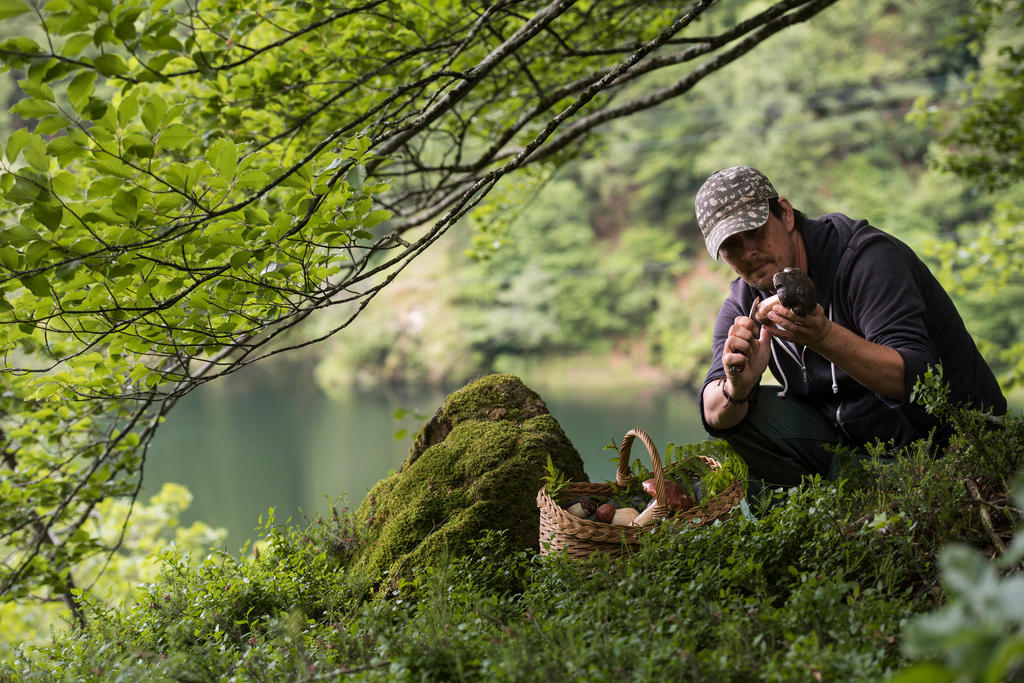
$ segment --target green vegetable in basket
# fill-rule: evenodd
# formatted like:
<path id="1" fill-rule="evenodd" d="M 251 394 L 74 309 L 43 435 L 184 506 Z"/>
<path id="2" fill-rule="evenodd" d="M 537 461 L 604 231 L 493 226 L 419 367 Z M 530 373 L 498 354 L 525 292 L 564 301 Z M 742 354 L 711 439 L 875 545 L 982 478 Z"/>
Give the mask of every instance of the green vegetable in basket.
<path id="1" fill-rule="evenodd" d="M 553 501 L 557 501 L 559 496 L 565 487 L 571 483 L 565 475 L 565 474 L 556 468 L 550 454 L 547 456 L 546 474 L 542 477 L 545 485 L 545 491 Z"/>
<path id="2" fill-rule="evenodd" d="M 730 448 L 727 452 L 722 453 L 719 460 L 722 466 L 718 469 L 710 472 L 702 479 L 709 499 L 727 489 L 736 479 L 745 487 L 749 476 L 748 467 L 741 457 Z"/>
<path id="3" fill-rule="evenodd" d="M 694 444 L 679 444 L 669 443 L 666 452 L 666 476 L 687 485 L 692 480 L 698 481 L 703 489 L 702 496 L 693 496 L 701 502 L 705 503 L 729 487 L 737 479 L 745 485 L 748 477 L 748 468 L 740 456 L 724 440 L 710 440 Z M 714 471 L 701 456 L 717 461 L 722 466 Z M 690 494 L 696 493 L 691 489 Z"/>
<path id="4" fill-rule="evenodd" d="M 666 478 L 678 483 L 692 500 L 701 500 L 693 484 L 694 480 L 701 481 L 710 471 L 709 465 L 701 458 L 700 445 L 690 444 L 681 445 L 670 442 L 667 446 L 664 469 Z"/>

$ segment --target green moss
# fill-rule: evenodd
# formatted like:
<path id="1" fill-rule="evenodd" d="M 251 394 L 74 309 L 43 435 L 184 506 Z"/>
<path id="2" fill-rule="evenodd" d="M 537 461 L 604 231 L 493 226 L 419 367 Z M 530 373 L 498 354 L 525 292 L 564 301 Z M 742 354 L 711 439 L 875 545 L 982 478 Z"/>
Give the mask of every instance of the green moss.
<path id="1" fill-rule="evenodd" d="M 587 480 L 581 458 L 539 396 L 513 375 L 492 375 L 480 379 L 451 394 L 430 421 L 422 428 L 401 471 L 377 483 L 356 511 L 356 523 L 368 531 L 365 545 L 348 570 L 376 583 L 387 577 L 388 586 L 396 583 L 412 569 L 434 563 L 439 554 L 464 555 L 470 541 L 481 536 L 485 530 L 505 530 L 509 551 L 537 547 L 539 519 L 536 501 L 548 457 L 572 480 Z"/>

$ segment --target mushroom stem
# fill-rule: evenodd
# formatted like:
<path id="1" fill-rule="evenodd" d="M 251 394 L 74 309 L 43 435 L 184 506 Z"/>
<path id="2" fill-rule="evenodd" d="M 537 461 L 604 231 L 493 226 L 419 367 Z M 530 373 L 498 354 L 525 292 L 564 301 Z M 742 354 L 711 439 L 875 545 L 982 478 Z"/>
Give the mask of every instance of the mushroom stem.
<path id="1" fill-rule="evenodd" d="M 768 314 L 776 304 L 780 304 L 780 296 L 777 294 L 763 300 L 758 306 L 755 315 L 755 319 L 762 324 L 768 321 Z"/>

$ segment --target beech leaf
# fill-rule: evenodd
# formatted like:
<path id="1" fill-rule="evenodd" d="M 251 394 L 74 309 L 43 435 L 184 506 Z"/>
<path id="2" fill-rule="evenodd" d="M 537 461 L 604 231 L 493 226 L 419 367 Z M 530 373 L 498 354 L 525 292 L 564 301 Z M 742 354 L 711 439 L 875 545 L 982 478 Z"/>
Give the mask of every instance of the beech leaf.
<path id="1" fill-rule="evenodd" d="M 5 19 L 23 14 L 31 11 L 31 8 L 21 0 L 0 0 L 0 19 Z"/>

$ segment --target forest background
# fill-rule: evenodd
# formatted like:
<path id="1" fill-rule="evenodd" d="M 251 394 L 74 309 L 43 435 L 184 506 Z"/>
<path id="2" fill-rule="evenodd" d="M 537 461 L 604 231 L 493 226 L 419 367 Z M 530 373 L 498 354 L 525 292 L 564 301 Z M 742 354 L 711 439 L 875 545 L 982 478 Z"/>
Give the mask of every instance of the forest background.
<path id="1" fill-rule="evenodd" d="M 977 180 L 961 179 L 935 163 L 944 156 L 937 134 L 946 120 L 941 117 L 973 88 L 971 77 L 994 53 L 973 54 L 961 30 L 975 11 L 970 3 L 858 2 L 843 3 L 769 41 L 685 97 L 610 125 L 587 153 L 548 174 L 514 178 L 497 188 L 486 210 L 474 217 L 473 229 L 454 234 L 386 291 L 344 336 L 313 348 L 320 385 L 327 388 L 352 382 L 366 388 L 395 383 L 434 383 L 450 388 L 486 371 L 559 375 L 577 383 L 611 385 L 636 378 L 697 388 L 708 367 L 711 325 L 733 271 L 708 257 L 692 211 L 693 194 L 710 172 L 727 166 L 747 163 L 765 171 L 782 194 L 810 216 L 835 211 L 864 219 L 900 237 L 922 253 L 954 296 L 968 326 L 1008 392 L 1021 377 L 1024 311 L 1003 303 L 1024 297 L 1019 261 L 1010 236 L 1018 230 L 1024 193 L 1018 184 L 989 193 Z M 325 330 L 337 322 L 328 316 L 321 323 Z M 996 46 L 1003 42 L 994 38 L 978 44 Z"/>
<path id="2" fill-rule="evenodd" d="M 797 25 L 680 99 L 612 124 L 571 159 L 555 168 L 529 170 L 507 179 L 493 191 L 486 206 L 389 286 L 344 334 L 292 355 L 309 354 L 317 364 L 317 377 L 325 388 L 352 382 L 366 388 L 395 383 L 431 383 L 454 387 L 478 373 L 537 367 L 578 375 L 580 368 L 603 375 L 642 372 L 666 382 L 694 387 L 706 370 L 710 325 L 730 273 L 707 258 L 692 217 L 692 194 L 710 171 L 745 162 L 763 169 L 785 195 L 809 215 L 834 210 L 864 217 L 902 238 L 923 253 L 954 295 L 967 323 L 1007 390 L 1012 391 L 1022 374 L 1022 312 L 1006 302 L 1021 301 L 1019 233 L 1021 197 L 1020 184 L 958 179 L 944 165 L 944 117 L 973 86 L 972 76 L 998 60 L 997 46 L 1016 41 L 1014 24 L 972 26 L 978 7 L 970 3 L 840 2 L 809 23 Z M 327 310 L 300 332 L 301 339 L 338 326 Z M 12 73 L 3 93 L 12 103 L 20 96 Z M 15 117 L 3 123 L 3 139 L 24 123 Z M 4 20 L 16 32 L 21 16 Z"/>
<path id="3" fill-rule="evenodd" d="M 639 376 L 649 381 L 697 387 L 706 371 L 712 321 L 732 271 L 707 257 L 693 215 L 692 198 L 705 177 L 716 169 L 743 163 L 763 169 L 780 191 L 809 216 L 837 210 L 867 220 L 907 241 L 923 255 L 951 291 L 967 324 L 1007 390 L 1013 389 L 1021 372 L 1024 310 L 1003 303 L 1021 299 L 1024 284 L 1013 269 L 1013 251 L 998 253 L 1019 221 L 1022 194 L 1019 184 L 990 191 L 975 179 L 962 179 L 941 165 L 944 149 L 937 138 L 957 104 L 975 87 L 973 78 L 1017 32 L 1013 24 L 990 27 L 988 37 L 970 22 L 978 13 L 972 2 L 859 1 L 842 3 L 770 40 L 684 97 L 611 124 L 575 158 L 555 168 L 530 169 L 500 184 L 483 207 L 385 291 L 344 335 L 290 354 L 289 361 L 317 363 L 316 378 L 325 391 L 352 383 L 367 389 L 396 384 L 429 384 L 452 388 L 481 373 L 493 371 L 556 373 L 576 381 L 610 385 Z M 347 313 L 327 310 L 300 333 L 307 338 L 334 328 Z M 20 94 L 15 70 L 0 82 L 0 99 L 13 105 Z M 16 33 L 30 22 L 23 15 L 5 20 L 5 32 Z M 26 122 L 0 116 L 0 136 Z"/>

